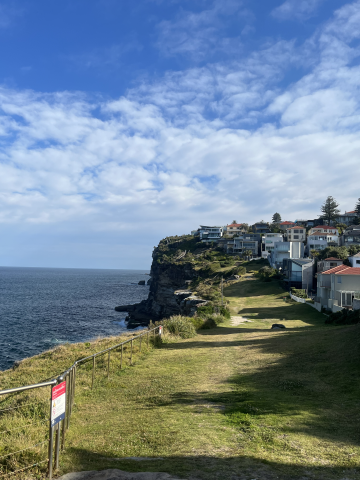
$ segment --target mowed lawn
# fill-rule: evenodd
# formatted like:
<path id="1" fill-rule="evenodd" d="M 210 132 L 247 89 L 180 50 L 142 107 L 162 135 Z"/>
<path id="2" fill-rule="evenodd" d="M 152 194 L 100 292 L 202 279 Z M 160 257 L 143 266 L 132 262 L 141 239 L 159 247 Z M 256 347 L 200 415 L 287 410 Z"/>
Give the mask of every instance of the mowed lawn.
<path id="1" fill-rule="evenodd" d="M 67 447 L 61 458 L 61 472 L 115 468 L 131 471 L 166 471 L 182 478 L 213 479 L 353 479 L 360 478 L 360 425 L 359 352 L 360 326 L 333 327 L 324 324 L 325 317 L 309 306 L 284 302 L 285 293 L 276 282 L 262 283 L 248 275 L 246 279 L 223 289 L 233 314 L 247 318 L 254 322 L 234 327 L 229 324 L 211 330 L 199 332 L 196 338 L 167 343 L 136 360 L 135 365 L 122 371 L 115 369 L 108 379 L 99 366 L 95 389 L 90 391 L 88 377 L 79 378 L 75 409 L 67 439 Z M 270 330 L 271 324 L 279 322 L 286 324 L 286 331 L 275 332 Z"/>

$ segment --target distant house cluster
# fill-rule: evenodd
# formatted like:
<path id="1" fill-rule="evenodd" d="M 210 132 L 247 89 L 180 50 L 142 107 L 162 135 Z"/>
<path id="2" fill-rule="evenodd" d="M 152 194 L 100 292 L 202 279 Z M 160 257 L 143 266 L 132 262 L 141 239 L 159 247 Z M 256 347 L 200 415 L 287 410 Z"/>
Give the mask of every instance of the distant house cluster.
<path id="1" fill-rule="evenodd" d="M 311 220 L 280 221 L 274 230 L 274 225 L 263 221 L 250 225 L 239 223 L 232 223 L 225 226 L 208 226 L 202 225 L 191 233 L 198 236 L 201 242 L 215 244 L 229 254 L 257 258 L 266 258 L 270 265 L 283 273 L 283 277 L 289 288 L 293 287 L 305 289 L 309 292 L 313 292 L 313 296 L 319 309 L 323 307 L 334 312 L 346 308 L 352 308 L 354 302 L 358 301 L 360 306 L 360 253 L 349 257 L 348 261 L 349 265 L 344 265 L 343 260 L 333 257 L 316 262 L 317 253 L 329 247 L 350 247 L 354 245 L 360 246 L 360 225 L 352 224 L 358 216 L 354 210 L 338 216 L 338 220 L 335 225 L 324 225 L 324 220 L 319 219 Z M 341 223 L 343 227 L 342 232 L 335 226 Z"/>

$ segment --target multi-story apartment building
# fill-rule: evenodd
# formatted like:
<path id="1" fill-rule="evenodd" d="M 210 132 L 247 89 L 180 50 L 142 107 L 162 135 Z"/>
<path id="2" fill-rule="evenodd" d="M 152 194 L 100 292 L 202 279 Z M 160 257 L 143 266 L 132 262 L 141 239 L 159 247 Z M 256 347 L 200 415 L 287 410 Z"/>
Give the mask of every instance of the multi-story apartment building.
<path id="1" fill-rule="evenodd" d="M 340 238 L 340 244 L 343 246 L 349 247 L 352 245 L 359 245 L 360 243 L 360 225 L 352 225 L 345 230 Z"/>
<path id="2" fill-rule="evenodd" d="M 301 258 L 297 259 L 290 258 L 283 260 L 283 268 L 284 280 L 290 288 L 292 287 L 309 290 L 313 289 L 314 267 L 314 260 Z"/>
<path id="3" fill-rule="evenodd" d="M 235 237 L 229 240 L 226 244 L 226 248 L 229 253 L 234 253 L 243 254 L 246 250 L 251 250 L 253 256 L 257 257 L 259 254 L 259 249 L 261 237 L 259 234 L 251 234 L 247 233 L 238 237 Z"/>
<path id="4" fill-rule="evenodd" d="M 261 234 L 270 233 L 270 231 L 269 224 L 262 221 L 255 223 L 252 227 L 254 233 Z"/>
<path id="5" fill-rule="evenodd" d="M 287 234 L 287 241 L 290 242 L 304 242 L 306 239 L 306 228 L 302 227 L 300 227 L 294 226 L 296 227 L 291 227 L 286 230 Z"/>
<path id="6" fill-rule="evenodd" d="M 304 257 L 304 244 L 298 241 L 296 242 L 279 242 L 275 243 L 273 250 L 268 258 L 270 263 L 273 268 L 283 268 L 283 259 L 299 259 Z"/>
<path id="7" fill-rule="evenodd" d="M 357 211 L 348 211 L 350 212 L 346 212 L 343 214 L 339 215 L 337 219 L 337 223 L 342 223 L 348 225 L 352 225 L 355 219 L 358 215 L 356 212 Z"/>
<path id="8" fill-rule="evenodd" d="M 200 226 L 199 232 L 200 236 L 200 240 L 203 242 L 217 242 L 223 235 L 223 227 L 217 226 Z"/>
<path id="9" fill-rule="evenodd" d="M 284 241 L 283 235 L 279 233 L 266 233 L 262 238 L 262 250 L 271 253 L 274 249 L 274 247 L 275 243 Z"/>
<path id="10" fill-rule="evenodd" d="M 308 236 L 306 249 L 307 255 L 310 255 L 311 250 L 320 251 L 328 247 L 335 247 L 339 246 L 339 236 L 334 234 L 321 233 L 321 231 L 315 231 L 310 235 Z"/>

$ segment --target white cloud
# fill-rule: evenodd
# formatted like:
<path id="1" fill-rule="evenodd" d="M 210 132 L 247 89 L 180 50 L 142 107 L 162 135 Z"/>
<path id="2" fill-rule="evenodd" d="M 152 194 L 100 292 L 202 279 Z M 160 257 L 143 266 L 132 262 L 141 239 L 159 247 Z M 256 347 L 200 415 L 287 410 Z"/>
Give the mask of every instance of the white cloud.
<path id="1" fill-rule="evenodd" d="M 317 8 L 326 0 L 287 0 L 272 11 L 272 15 L 277 18 L 281 20 L 305 20 L 309 18 L 316 13 Z"/>
<path id="2" fill-rule="evenodd" d="M 221 2 L 207 2 L 207 8 L 200 11 L 195 11 L 180 10 L 176 20 L 163 20 L 158 25 L 158 35 L 157 46 L 164 56 L 170 56 L 183 55 L 194 60 L 202 60 L 221 51 L 222 56 L 241 52 L 241 46 L 240 36 L 227 37 L 224 32 L 224 18 L 237 17 L 248 14 L 242 7 L 242 2 L 238 2 L 233 0 L 224 0 Z"/>
<path id="3" fill-rule="evenodd" d="M 358 54 L 358 46 L 352 40 L 358 36 L 354 21 L 360 14 L 360 1 L 341 9 L 302 46 L 283 41 L 269 43 L 240 62 L 214 64 L 181 72 L 169 72 L 160 81 L 144 83 L 124 97 L 114 100 L 86 96 L 81 93 L 40 94 L 30 91 L 0 90 L 0 223 L 10 225 L 44 226 L 86 233 L 107 232 L 111 235 L 131 236 L 134 240 L 149 236 L 156 237 L 189 231 L 201 223 L 227 223 L 234 217 L 241 221 L 269 220 L 274 211 L 279 211 L 284 218 L 315 217 L 325 197 L 331 193 L 340 203 L 342 210 L 351 210 L 359 195 L 357 182 L 360 120 L 359 88 L 360 67 L 352 63 Z M 307 71 L 288 87 L 282 87 L 280 81 L 287 70 L 310 52 L 312 57 Z"/>

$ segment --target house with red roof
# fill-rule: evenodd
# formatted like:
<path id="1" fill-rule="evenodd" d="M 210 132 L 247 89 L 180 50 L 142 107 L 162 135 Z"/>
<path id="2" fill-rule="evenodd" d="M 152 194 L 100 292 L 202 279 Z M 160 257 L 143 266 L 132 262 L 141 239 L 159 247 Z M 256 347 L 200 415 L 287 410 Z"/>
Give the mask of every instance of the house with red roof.
<path id="1" fill-rule="evenodd" d="M 318 261 L 317 266 L 317 272 L 318 274 L 331 269 L 335 267 L 339 266 L 343 264 L 343 260 L 333 257 L 329 257 L 324 260 L 320 261 Z"/>
<path id="2" fill-rule="evenodd" d="M 224 227 L 224 234 L 226 234 L 227 236 L 231 236 L 242 235 L 240 234 L 246 233 L 247 229 L 246 228 L 243 224 L 239 224 L 235 223 L 234 224 L 226 225 L 228 226 Z"/>
<path id="3" fill-rule="evenodd" d="M 306 228 L 301 226 L 294 226 L 286 229 L 287 235 L 287 241 L 294 242 L 305 242 L 306 238 Z"/>
<path id="4" fill-rule="evenodd" d="M 356 268 L 345 265 L 340 265 L 318 274 L 317 279 L 317 299 L 321 306 L 336 313 L 344 308 L 353 309 L 353 299 L 360 295 L 360 268 Z"/>
<path id="5" fill-rule="evenodd" d="M 280 229 L 285 231 L 288 228 L 295 226 L 295 222 L 288 221 L 284 221 L 284 222 L 279 223 L 279 225 L 278 225 Z"/>
<path id="6" fill-rule="evenodd" d="M 333 232 L 338 230 L 336 229 L 328 230 L 325 228 L 317 230 L 318 229 L 313 228 L 309 234 L 307 238 L 307 242 L 306 251 L 307 255 L 310 255 L 312 250 L 320 251 L 328 247 L 338 247 L 340 242 L 338 234 L 332 233 L 329 232 Z M 321 231 L 323 229 L 324 233 Z"/>

